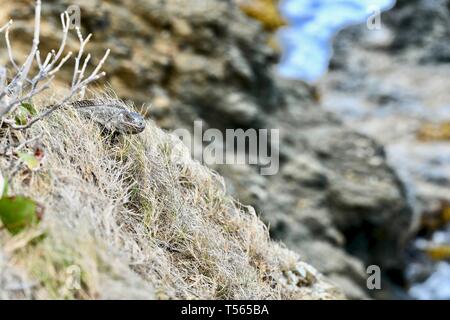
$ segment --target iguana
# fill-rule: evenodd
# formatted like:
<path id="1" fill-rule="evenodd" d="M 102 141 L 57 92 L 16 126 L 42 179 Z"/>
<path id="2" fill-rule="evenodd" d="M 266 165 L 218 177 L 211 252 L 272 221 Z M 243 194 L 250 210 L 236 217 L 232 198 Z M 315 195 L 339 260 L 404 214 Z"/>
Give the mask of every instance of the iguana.
<path id="1" fill-rule="evenodd" d="M 76 108 L 78 112 L 95 122 L 99 124 L 108 131 L 121 134 L 137 134 L 143 131 L 146 125 L 144 117 L 139 113 L 130 111 L 126 108 L 124 103 L 119 100 L 105 100 L 107 101 L 101 100 L 80 100 L 71 103 L 72 107 Z"/>

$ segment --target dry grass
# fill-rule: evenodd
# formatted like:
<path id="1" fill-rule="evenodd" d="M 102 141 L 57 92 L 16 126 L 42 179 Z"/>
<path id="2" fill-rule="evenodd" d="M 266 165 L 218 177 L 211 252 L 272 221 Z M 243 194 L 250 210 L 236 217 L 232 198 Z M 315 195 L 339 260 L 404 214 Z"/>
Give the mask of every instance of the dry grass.
<path id="1" fill-rule="evenodd" d="M 0 298 L 69 298 L 86 299 L 109 298 L 180 299 L 319 299 L 340 297 L 339 293 L 309 266 L 301 262 L 296 254 L 269 240 L 267 229 L 259 220 L 252 208 L 238 204 L 226 194 L 222 178 L 190 158 L 188 151 L 179 140 L 156 127 L 152 122 L 148 122 L 146 130 L 141 135 L 121 137 L 117 142 L 102 135 L 97 125 L 82 118 L 72 110 L 60 110 L 44 121 L 38 123 L 27 133 L 33 136 L 43 131 L 42 143 L 47 154 L 40 170 L 33 172 L 23 170 L 11 181 L 12 193 L 28 195 L 45 205 L 45 217 L 39 226 L 12 237 L 4 230 L 0 232 Z M 72 288 L 71 281 L 79 276 L 81 288 Z M 8 167 L 5 159 L 0 157 L 1 171 Z M 24 280 L 17 280 L 17 272 L 26 275 Z"/>

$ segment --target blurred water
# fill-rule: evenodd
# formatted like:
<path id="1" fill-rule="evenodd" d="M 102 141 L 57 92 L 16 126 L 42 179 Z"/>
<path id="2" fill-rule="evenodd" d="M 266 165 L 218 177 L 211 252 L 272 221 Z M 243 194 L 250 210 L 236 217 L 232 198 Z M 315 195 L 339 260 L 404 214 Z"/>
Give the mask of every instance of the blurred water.
<path id="1" fill-rule="evenodd" d="M 412 297 L 416 299 L 425 300 L 430 300 L 435 299 L 446 300 L 450 299 L 450 264 L 445 262 L 440 262 L 437 266 L 435 272 L 423 283 L 412 286 L 409 292 Z"/>
<path id="2" fill-rule="evenodd" d="M 283 0 L 280 5 L 280 10 L 283 16 L 288 20 L 289 26 L 280 30 L 278 35 L 282 48 L 283 56 L 278 68 L 280 74 L 285 77 L 304 80 L 310 82 L 316 81 L 327 71 L 332 53 L 331 41 L 337 32 L 350 25 L 365 22 L 376 10 L 383 11 L 393 7 L 396 0 Z"/>

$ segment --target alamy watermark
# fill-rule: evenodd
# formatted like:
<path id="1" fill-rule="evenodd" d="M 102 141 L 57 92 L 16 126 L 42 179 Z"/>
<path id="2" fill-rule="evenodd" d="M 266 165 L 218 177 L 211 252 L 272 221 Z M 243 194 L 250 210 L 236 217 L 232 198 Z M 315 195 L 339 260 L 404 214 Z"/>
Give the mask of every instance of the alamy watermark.
<path id="1" fill-rule="evenodd" d="M 381 17 L 382 11 L 380 7 L 373 5 L 368 8 L 368 12 L 370 13 L 369 17 L 367 18 L 366 25 L 369 30 L 381 30 L 382 26 L 382 22 Z"/>
<path id="2" fill-rule="evenodd" d="M 381 269 L 379 266 L 375 265 L 371 265 L 367 267 L 366 272 L 369 275 L 366 282 L 367 288 L 370 290 L 381 290 Z"/>
<path id="3" fill-rule="evenodd" d="M 199 120 L 194 122 L 194 126 L 193 133 L 186 129 L 177 129 L 173 131 L 173 134 L 180 138 L 190 149 L 195 159 L 206 165 L 230 164 L 242 165 L 247 164 L 257 166 L 261 175 L 275 175 L 279 169 L 279 129 L 225 129 L 224 133 L 220 130 L 211 128 L 203 130 L 203 122 Z"/>
<path id="4" fill-rule="evenodd" d="M 70 5 L 66 10 L 67 13 L 69 17 L 69 28 L 71 29 L 80 28 L 81 26 L 81 10 L 79 6 L 77 5 Z"/>

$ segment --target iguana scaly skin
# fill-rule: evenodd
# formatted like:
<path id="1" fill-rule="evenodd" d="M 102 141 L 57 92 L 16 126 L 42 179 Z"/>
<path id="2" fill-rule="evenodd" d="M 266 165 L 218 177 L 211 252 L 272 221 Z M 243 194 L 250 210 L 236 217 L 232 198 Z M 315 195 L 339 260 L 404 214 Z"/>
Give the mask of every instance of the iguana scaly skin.
<path id="1" fill-rule="evenodd" d="M 95 122 L 99 124 L 107 130 L 112 132 L 124 134 L 137 134 L 143 131 L 146 125 L 144 117 L 138 113 L 128 110 L 121 101 L 117 100 L 104 101 L 100 100 L 81 100 L 70 103 L 75 108 L 83 115 Z"/>

